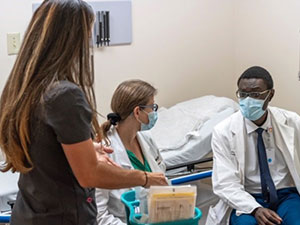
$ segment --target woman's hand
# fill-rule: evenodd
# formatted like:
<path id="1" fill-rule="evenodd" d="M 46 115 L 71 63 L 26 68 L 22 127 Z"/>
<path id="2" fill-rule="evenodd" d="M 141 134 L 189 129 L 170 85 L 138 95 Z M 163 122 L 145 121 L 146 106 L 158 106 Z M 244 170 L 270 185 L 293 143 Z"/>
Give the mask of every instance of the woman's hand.
<path id="1" fill-rule="evenodd" d="M 145 183 L 144 187 L 149 188 L 149 187 L 154 185 L 159 186 L 163 186 L 168 185 L 167 180 L 163 173 L 151 172 L 152 173 L 146 172 L 145 173 Z"/>
<path id="2" fill-rule="evenodd" d="M 282 220 L 277 213 L 267 208 L 264 208 L 260 207 L 256 209 L 254 215 L 259 225 L 274 225 L 281 224 L 282 222 Z"/>
<path id="3" fill-rule="evenodd" d="M 117 167 L 121 167 L 111 159 L 108 155 L 109 154 L 113 153 L 113 149 L 109 147 L 104 146 L 100 143 L 93 142 L 94 148 L 96 150 L 97 160 Z"/>

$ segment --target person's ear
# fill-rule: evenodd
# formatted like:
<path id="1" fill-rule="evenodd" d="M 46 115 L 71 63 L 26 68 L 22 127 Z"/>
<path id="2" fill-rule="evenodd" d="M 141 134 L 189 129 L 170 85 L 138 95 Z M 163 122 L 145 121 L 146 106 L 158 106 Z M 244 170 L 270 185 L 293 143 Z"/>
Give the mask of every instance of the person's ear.
<path id="1" fill-rule="evenodd" d="M 140 108 L 141 107 L 137 106 L 133 109 L 133 114 L 135 118 L 138 118 L 140 113 Z"/>
<path id="2" fill-rule="evenodd" d="M 275 91 L 274 89 L 271 89 L 271 93 L 270 91 L 269 95 L 265 101 L 263 106 L 263 110 L 267 110 L 266 109 L 269 103 L 272 99 L 274 95 Z"/>
<path id="3" fill-rule="evenodd" d="M 272 102 L 271 101 L 275 93 L 275 90 L 273 89 L 271 89 L 271 91 L 270 95 L 268 99 L 269 99 L 268 102 Z"/>

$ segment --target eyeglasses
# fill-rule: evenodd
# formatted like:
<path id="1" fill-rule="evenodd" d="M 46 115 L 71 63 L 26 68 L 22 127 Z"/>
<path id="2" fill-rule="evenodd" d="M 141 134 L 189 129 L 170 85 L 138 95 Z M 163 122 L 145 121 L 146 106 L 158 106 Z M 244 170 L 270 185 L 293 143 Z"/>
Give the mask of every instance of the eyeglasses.
<path id="1" fill-rule="evenodd" d="M 150 108 L 154 111 L 157 111 L 159 106 L 156 104 L 153 104 L 149 105 L 139 105 L 140 108 Z"/>
<path id="2" fill-rule="evenodd" d="M 249 97 L 254 98 L 259 98 L 263 95 L 270 91 L 269 89 L 261 92 L 242 92 L 238 90 L 236 92 L 236 96 L 239 98 L 245 98 L 249 96 Z"/>

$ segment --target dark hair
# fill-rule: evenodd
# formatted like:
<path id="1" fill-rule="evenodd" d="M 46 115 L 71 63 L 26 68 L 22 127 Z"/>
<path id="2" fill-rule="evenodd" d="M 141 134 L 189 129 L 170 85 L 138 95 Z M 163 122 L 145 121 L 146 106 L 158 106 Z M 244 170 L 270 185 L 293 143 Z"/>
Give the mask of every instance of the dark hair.
<path id="1" fill-rule="evenodd" d="M 97 119 L 96 104 L 93 86 L 94 78 L 92 71 L 89 47 L 89 37 L 91 32 L 94 19 L 94 13 L 91 7 L 85 2 L 81 0 L 48 0 L 43 2 L 35 12 L 25 34 L 24 39 L 15 63 L 7 81 L 1 96 L 0 105 L 0 146 L 6 157 L 6 163 L 3 172 L 10 169 L 24 173 L 29 171 L 33 168 L 33 164 L 29 155 L 28 148 L 30 141 L 30 116 L 37 105 L 41 103 L 43 95 L 48 88 L 53 86 L 58 81 L 67 80 L 79 86 L 83 91 L 93 111 L 92 123 L 94 131 L 101 132 Z"/>
<path id="2" fill-rule="evenodd" d="M 265 80 L 264 81 L 268 89 L 272 89 L 273 87 L 273 80 L 269 72 L 265 69 L 261 67 L 257 66 L 254 66 L 247 69 L 247 70 L 243 72 L 241 76 L 240 76 L 238 80 L 237 85 L 239 85 L 241 79 L 251 79 L 253 78 Z"/>

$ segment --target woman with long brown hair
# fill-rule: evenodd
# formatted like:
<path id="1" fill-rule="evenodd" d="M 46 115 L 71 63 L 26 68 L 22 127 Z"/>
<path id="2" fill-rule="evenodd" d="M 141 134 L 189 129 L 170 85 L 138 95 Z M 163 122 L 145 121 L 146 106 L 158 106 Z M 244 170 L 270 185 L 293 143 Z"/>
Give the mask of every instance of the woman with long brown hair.
<path id="1" fill-rule="evenodd" d="M 146 173 L 136 170 L 125 170 L 118 167 L 101 153 L 97 158 L 96 148 L 100 149 L 103 154 L 103 149 L 93 143 L 92 137 L 96 136 L 101 140 L 101 132 L 98 124 L 93 85 L 94 80 L 91 67 L 89 44 L 94 18 L 94 13 L 90 6 L 82 0 L 45 0 L 35 12 L 28 27 L 18 56 L 3 91 L 0 102 L 0 146 L 5 155 L 6 161 L 2 172 L 10 170 L 20 172 L 18 196 L 11 217 L 11 225 L 31 225 L 62 224 L 95 225 L 97 212 L 93 187 L 106 188 L 122 188 L 134 186 L 166 185 L 164 174 L 158 173 Z"/>

